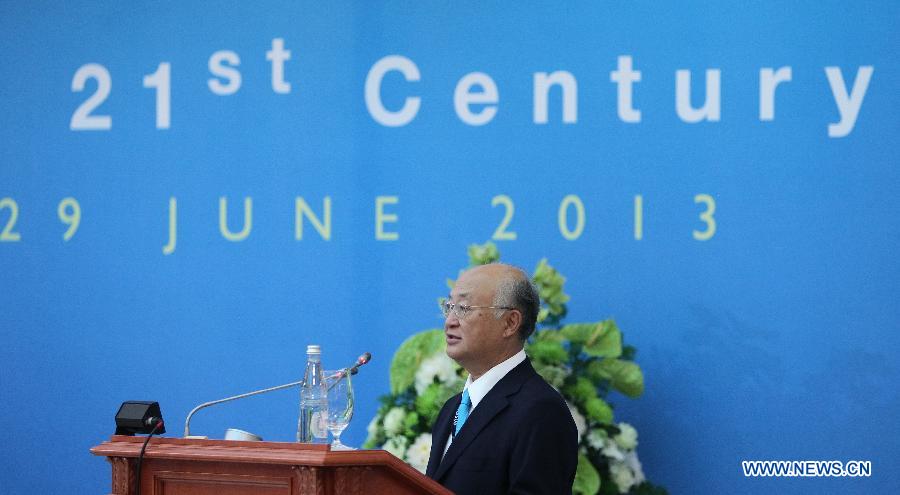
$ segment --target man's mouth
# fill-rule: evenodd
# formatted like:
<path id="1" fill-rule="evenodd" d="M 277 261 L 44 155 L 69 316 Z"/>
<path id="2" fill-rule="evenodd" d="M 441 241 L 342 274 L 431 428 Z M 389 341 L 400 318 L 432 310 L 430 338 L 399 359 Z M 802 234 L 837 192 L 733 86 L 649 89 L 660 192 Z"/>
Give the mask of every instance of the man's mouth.
<path id="1" fill-rule="evenodd" d="M 446 334 L 446 339 L 447 345 L 451 345 L 456 343 L 462 340 L 461 337 L 450 334 Z"/>

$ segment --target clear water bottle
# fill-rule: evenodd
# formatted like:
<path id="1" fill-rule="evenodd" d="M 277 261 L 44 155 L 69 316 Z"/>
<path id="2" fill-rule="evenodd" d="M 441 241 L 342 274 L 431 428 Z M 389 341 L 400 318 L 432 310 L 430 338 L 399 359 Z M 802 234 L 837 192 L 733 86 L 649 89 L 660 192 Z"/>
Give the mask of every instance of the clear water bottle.
<path id="1" fill-rule="evenodd" d="M 324 377 L 324 370 L 321 360 L 321 349 L 319 345 L 308 345 L 307 350 L 308 357 L 303 382 L 300 393 L 300 410 L 297 435 L 297 441 L 303 443 L 327 443 L 328 432 L 327 427 L 327 389 Z"/>

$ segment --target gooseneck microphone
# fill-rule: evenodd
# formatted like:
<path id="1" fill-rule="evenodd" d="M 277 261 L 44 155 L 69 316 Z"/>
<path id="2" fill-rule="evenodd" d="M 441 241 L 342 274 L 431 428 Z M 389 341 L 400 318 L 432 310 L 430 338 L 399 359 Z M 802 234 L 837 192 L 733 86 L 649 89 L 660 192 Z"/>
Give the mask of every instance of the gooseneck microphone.
<path id="1" fill-rule="evenodd" d="M 218 404 L 257 395 L 302 385 L 305 380 L 301 380 L 277 386 L 245 393 L 229 397 L 200 404 L 190 411 L 186 418 L 185 422 L 184 437 L 190 437 L 190 422 L 193 415 L 201 409 Z M 338 379 L 342 379 L 347 374 L 353 375 L 358 373 L 359 368 L 367 363 L 371 360 L 371 353 L 367 352 L 358 357 L 354 365 L 337 372 Z"/>
<path id="2" fill-rule="evenodd" d="M 371 353 L 367 352 L 358 357 L 356 363 L 351 367 L 347 370 L 351 376 L 357 374 L 360 367 L 368 363 L 371 359 Z"/>
<path id="3" fill-rule="evenodd" d="M 338 370 L 333 374 L 328 376 L 326 378 L 333 378 L 336 380 L 328 387 L 328 391 L 347 375 L 353 375 L 357 374 L 360 367 L 368 363 L 371 358 L 371 353 L 367 352 L 357 358 L 356 363 L 351 367 Z"/>

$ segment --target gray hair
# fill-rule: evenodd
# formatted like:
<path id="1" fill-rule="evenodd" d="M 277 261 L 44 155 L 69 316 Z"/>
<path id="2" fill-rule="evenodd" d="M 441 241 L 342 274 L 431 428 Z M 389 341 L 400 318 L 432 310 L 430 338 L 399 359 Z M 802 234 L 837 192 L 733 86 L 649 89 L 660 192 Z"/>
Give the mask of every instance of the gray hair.
<path id="1" fill-rule="evenodd" d="M 540 308 L 540 299 L 538 290 L 526 272 L 518 267 L 501 263 L 496 263 L 510 268 L 519 275 L 506 276 L 498 283 L 493 301 L 493 306 L 502 306 L 514 308 L 522 313 L 522 320 L 519 330 L 519 339 L 524 342 L 535 331 L 538 313 Z M 503 311 L 498 309 L 495 313 L 495 318 L 501 318 Z"/>

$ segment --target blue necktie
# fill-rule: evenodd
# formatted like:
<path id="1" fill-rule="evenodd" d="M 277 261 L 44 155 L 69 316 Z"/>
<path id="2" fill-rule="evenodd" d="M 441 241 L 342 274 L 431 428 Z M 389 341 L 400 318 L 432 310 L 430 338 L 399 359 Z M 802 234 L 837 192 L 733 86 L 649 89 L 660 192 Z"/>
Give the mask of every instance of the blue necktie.
<path id="1" fill-rule="evenodd" d="M 454 436 L 458 434 L 469 415 L 471 402 L 467 388 L 465 389 L 462 395 L 461 401 L 454 420 L 455 427 Z"/>

